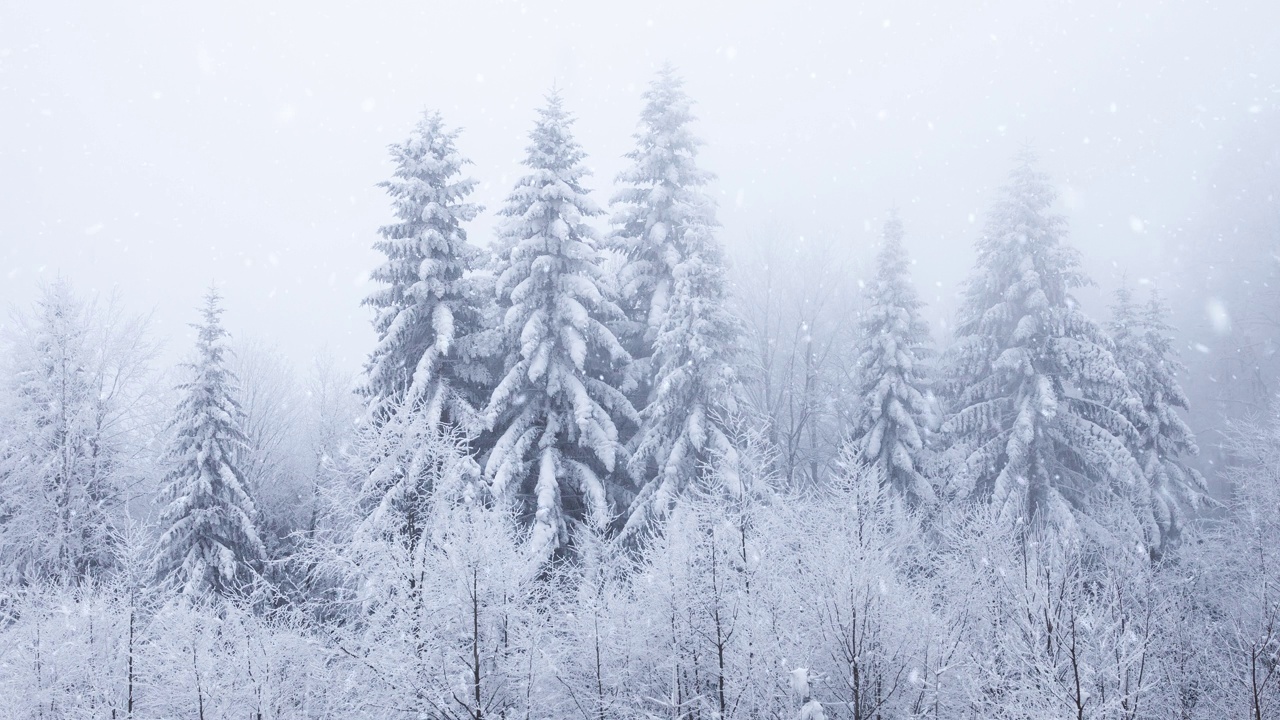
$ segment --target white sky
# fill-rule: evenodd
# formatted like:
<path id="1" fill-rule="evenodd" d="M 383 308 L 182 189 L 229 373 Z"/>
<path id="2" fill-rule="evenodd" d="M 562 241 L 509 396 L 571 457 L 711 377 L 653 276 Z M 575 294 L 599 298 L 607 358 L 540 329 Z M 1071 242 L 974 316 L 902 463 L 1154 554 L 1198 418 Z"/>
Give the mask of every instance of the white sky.
<path id="1" fill-rule="evenodd" d="M 946 302 L 966 273 L 983 211 L 1021 144 L 1031 141 L 1062 188 L 1075 239 L 1098 280 L 1159 274 L 1171 265 L 1163 250 L 1205 196 L 1207 180 L 1234 154 L 1239 130 L 1280 110 L 1280 2 L 987 2 L 671 3 L 309 2 L 124 3 L 0 0 L 0 306 L 28 303 L 40 281 L 61 272 L 82 291 L 118 288 L 131 308 L 156 310 L 157 332 L 181 352 L 200 295 L 212 279 L 222 284 L 232 333 L 274 341 L 298 363 L 324 345 L 354 369 L 373 341 L 362 299 L 377 227 L 390 219 L 388 202 L 375 184 L 390 173 L 384 146 L 405 136 L 423 106 L 437 107 L 466 131 L 461 140 L 488 211 L 471 231 L 475 242 L 487 242 L 495 212 L 518 171 L 534 109 L 553 82 L 561 86 L 596 175 L 590 182 L 603 205 L 631 141 L 643 86 L 665 59 L 679 66 L 698 105 L 705 167 L 717 173 L 725 240 L 731 248 L 765 226 L 787 243 L 796 237 L 825 237 L 866 247 L 889 205 L 900 206 L 927 299 Z"/>

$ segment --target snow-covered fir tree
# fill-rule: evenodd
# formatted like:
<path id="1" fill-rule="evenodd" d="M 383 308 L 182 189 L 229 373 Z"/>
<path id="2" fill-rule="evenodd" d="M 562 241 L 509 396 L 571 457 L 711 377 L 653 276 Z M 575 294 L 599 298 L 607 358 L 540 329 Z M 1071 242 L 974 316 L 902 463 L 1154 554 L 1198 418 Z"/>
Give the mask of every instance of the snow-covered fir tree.
<path id="1" fill-rule="evenodd" d="M 649 402 L 641 412 L 641 424 L 629 466 L 641 487 L 631 507 L 627 528 L 632 533 L 653 520 L 663 517 L 688 483 L 701 481 L 710 473 L 717 473 L 727 491 L 739 495 L 743 490 L 739 475 L 739 453 L 733 441 L 741 391 L 733 360 L 741 334 L 739 323 L 727 308 L 727 290 L 721 249 L 709 227 L 687 227 L 682 235 L 683 257 L 674 269 L 671 296 L 654 345 L 655 379 Z"/>
<path id="2" fill-rule="evenodd" d="M 631 506 L 625 532 L 634 533 L 665 514 L 686 484 L 697 481 L 714 461 L 730 487 L 735 487 L 737 453 L 729 437 L 741 390 L 732 360 L 741 336 L 740 322 L 728 311 L 728 292 L 723 251 L 716 235 L 715 205 L 703 188 L 712 176 L 695 165 L 699 142 L 687 128 L 693 117 L 679 76 L 667 65 L 646 92 L 636 149 L 627 155 L 634 164 L 618 177 L 624 188 L 614 200 L 618 207 L 610 243 L 625 259 L 620 275 L 622 297 L 629 317 L 623 334 L 629 350 L 638 360 L 633 367 L 643 408 L 629 468 L 641 490 Z"/>
<path id="3" fill-rule="evenodd" d="M 162 531 L 155 560 L 157 576 L 181 588 L 187 595 L 199 597 L 211 592 L 227 596 L 244 590 L 258 575 L 265 552 L 254 523 L 255 508 L 242 473 L 234 464 L 237 449 L 246 441 L 241 428 L 241 409 L 235 398 L 235 377 L 226 369 L 225 331 L 221 323 L 221 298 L 212 287 L 204 299 L 203 322 L 197 326 L 197 356 L 187 366 L 192 378 L 179 386 L 182 396 L 177 408 L 168 462 L 172 465 L 165 477 L 160 500 L 165 504 L 160 517 Z"/>
<path id="4" fill-rule="evenodd" d="M 697 154 L 702 143 L 688 128 L 693 121 L 692 102 L 683 89 L 683 82 L 671 65 L 664 65 L 643 95 L 644 105 L 635 138 L 636 148 L 625 156 L 632 162 L 617 178 L 620 188 L 613 198 L 612 230 L 605 244 L 624 259 L 618 273 L 618 288 L 625 319 L 617 324 L 619 338 L 632 357 L 639 404 L 646 403 L 656 370 L 651 361 L 658 334 L 668 308 L 676 265 L 682 260 L 682 237 L 688 227 L 715 227 L 715 207 L 705 189 L 713 174 L 697 167 Z"/>
<path id="5" fill-rule="evenodd" d="M 990 500 L 1008 520 L 1036 520 L 1063 528 L 1075 527 L 1103 497 L 1120 495 L 1142 508 L 1149 504 L 1145 481 L 1126 446 L 1135 429 L 1118 408 L 1136 402 L 1111 352 L 1112 344 L 1104 330 L 1081 311 L 1070 292 L 1089 283 L 1076 250 L 1066 244 L 1066 219 L 1050 210 L 1056 194 L 1047 176 L 1034 168 L 1034 156 L 1025 151 L 988 216 L 977 249 L 977 265 L 965 289 L 949 360 L 948 392 L 953 412 L 943 427 L 963 459 L 954 491 Z M 1147 518 L 1146 539 L 1153 542 L 1154 522 Z"/>
<path id="6" fill-rule="evenodd" d="M 399 534 L 408 547 L 417 547 L 424 525 L 417 508 L 428 492 L 435 462 L 424 439 L 456 427 L 472 438 L 481 431 L 479 413 L 491 371 L 477 340 L 481 337 L 486 303 L 492 303 L 491 294 L 483 298 L 469 274 L 479 254 L 467 241 L 466 226 L 481 209 L 467 200 L 477 183 L 461 174 L 468 162 L 454 146 L 459 131 L 447 129 L 439 112 L 425 111 L 407 141 L 389 146 L 395 169 L 392 179 L 380 184 L 390 194 L 398 222 L 382 227 L 375 248 L 387 257 L 371 276 L 382 286 L 364 301 L 377 311 L 373 322 L 379 340 L 368 362 L 363 390 L 368 398 L 371 424 L 366 446 L 373 451 L 361 493 L 367 523 L 390 523 L 385 527 L 365 529 L 369 532 Z"/>
<path id="7" fill-rule="evenodd" d="M 850 441 L 858 461 L 879 470 L 883 480 L 914 502 L 932 502 L 936 497 L 933 487 L 921 472 L 922 457 L 930 424 L 931 406 L 927 368 L 929 333 L 928 324 L 920 316 L 921 303 L 909 275 L 909 261 L 903 242 L 903 224 L 895 212 L 885 223 L 875 277 L 866 289 L 868 307 L 860 323 L 860 338 L 855 367 L 856 396 L 860 403 L 854 408 Z"/>
<path id="8" fill-rule="evenodd" d="M 519 179 L 502 212 L 508 219 L 503 227 L 497 277 L 498 304 L 504 313 L 505 372 L 485 411 L 496 438 L 485 467 L 497 497 L 518 499 L 532 518 L 531 547 L 537 557 L 565 546 L 571 520 L 584 520 L 600 527 L 608 522 L 620 495 L 615 470 L 620 452 L 616 420 L 634 421 L 634 410 L 624 394 L 610 382 L 628 356 L 606 324 L 621 313 L 608 296 L 596 232 L 586 220 L 601 213 L 582 184 L 584 153 L 571 134 L 572 119 L 557 92 L 552 91 L 532 130 L 525 164 L 530 171 Z"/>
<path id="9" fill-rule="evenodd" d="M 1130 446 L 1150 487 L 1153 514 L 1164 541 L 1176 538 L 1185 520 L 1182 516 L 1187 508 L 1197 508 L 1207 492 L 1205 479 L 1187 460 L 1199 453 L 1194 434 L 1178 412 L 1188 410 L 1188 400 L 1177 377 L 1185 372 L 1174 348 L 1167 319 L 1169 312 L 1158 292 L 1153 288 L 1149 302 L 1142 308 L 1136 304 L 1127 285 L 1122 285 L 1116 292 L 1110 328 L 1115 345 L 1115 356 L 1140 404 L 1136 407 L 1122 407 L 1138 431 Z"/>
<path id="10" fill-rule="evenodd" d="M 478 253 L 467 241 L 465 225 L 476 217 L 480 207 L 467 201 L 477 181 L 461 176 L 467 163 L 454 146 L 459 131 L 447 129 L 439 112 L 426 111 L 406 141 L 389 146 L 395 168 L 393 178 L 380 184 L 392 198 L 397 222 L 382 227 L 375 248 L 387 258 L 370 276 L 382 286 L 364 301 L 375 310 L 374 327 L 379 339 L 368 361 L 364 393 L 368 396 L 373 420 L 380 423 L 399 405 L 424 414 L 427 424 L 448 423 L 474 424 L 476 406 L 483 404 L 482 387 L 487 380 L 487 368 L 468 340 L 481 328 L 481 302 L 465 277 Z"/>

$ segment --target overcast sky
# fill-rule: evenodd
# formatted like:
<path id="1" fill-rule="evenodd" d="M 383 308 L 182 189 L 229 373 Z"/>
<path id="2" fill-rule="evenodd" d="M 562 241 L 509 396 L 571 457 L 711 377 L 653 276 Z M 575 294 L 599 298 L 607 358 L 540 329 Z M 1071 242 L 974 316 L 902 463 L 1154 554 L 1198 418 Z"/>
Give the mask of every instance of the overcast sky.
<path id="1" fill-rule="evenodd" d="M 0 0 L 0 305 L 27 304 L 41 281 L 61 273 L 83 291 L 119 289 L 131 309 L 156 309 L 157 332 L 182 351 L 203 289 L 216 280 L 226 296 L 228 326 L 236 336 L 270 339 L 299 363 L 324 345 L 353 369 L 373 343 L 364 297 L 377 227 L 390 219 L 389 203 L 375 184 L 390 174 L 385 145 L 404 138 L 423 107 L 437 108 L 465 131 L 460 141 L 487 211 L 471 231 L 474 241 L 486 243 L 502 199 L 516 176 L 535 109 L 553 83 L 562 89 L 595 173 L 589 183 L 604 204 L 632 139 L 643 87 L 664 60 L 679 67 L 696 102 L 706 168 L 714 172 L 729 253 L 764 227 L 776 243 L 817 236 L 868 249 L 887 207 L 899 206 L 927 299 L 945 305 L 966 273 L 983 212 L 1020 146 L 1031 142 L 1061 187 L 1074 238 L 1098 280 L 1159 274 L 1168 268 L 1170 240 L 1205 198 L 1207 181 L 1234 151 L 1241 128 L 1277 112 L 1280 68 L 1280 2 L 989 2 L 669 3 L 307 2 L 121 3 Z"/>

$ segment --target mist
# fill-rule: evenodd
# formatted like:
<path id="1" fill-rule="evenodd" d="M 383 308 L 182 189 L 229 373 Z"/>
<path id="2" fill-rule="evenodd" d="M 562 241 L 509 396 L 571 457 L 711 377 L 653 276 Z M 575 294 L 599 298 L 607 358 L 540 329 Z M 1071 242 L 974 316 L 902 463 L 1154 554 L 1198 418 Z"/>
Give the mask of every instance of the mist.
<path id="1" fill-rule="evenodd" d="M 1231 184 L 1230 166 L 1258 149 L 1249 128 L 1275 126 L 1278 10 L 1269 3 L 989 3 L 950 7 L 928 2 L 802 5 L 645 3 L 640 5 L 464 3 L 347 5 L 225 3 L 196 9 L 151 2 L 114 6 L 52 2 L 9 4 L 0 11 L 0 163 L 0 255 L 5 273 L 0 304 L 25 303 L 41 281 L 60 274 L 87 291 L 120 287 L 130 306 L 155 309 L 159 334 L 181 342 L 203 289 L 216 281 L 227 296 L 228 322 L 238 334 L 270 338 L 297 363 L 325 347 L 354 370 L 374 339 L 360 300 L 369 293 L 375 231 L 390 218 L 387 197 L 375 186 L 390 173 L 385 145 L 402 140 L 422 108 L 438 109 L 465 132 L 459 140 L 486 210 L 471 229 L 474 243 L 487 243 L 502 199 L 516 175 L 534 110 L 553 85 L 563 91 L 594 175 L 586 183 L 604 204 L 629 148 L 644 85 L 663 62 L 672 62 L 685 77 L 695 110 L 731 259 L 742 264 L 751 239 L 789 246 L 803 238 L 847 245 L 866 259 L 887 209 L 899 207 L 934 321 L 944 323 L 969 264 L 983 213 L 1018 149 L 1031 145 L 1059 186 L 1075 242 L 1104 291 L 1122 276 L 1165 278 L 1179 269 L 1179 246 L 1205 209 L 1212 185 Z"/>

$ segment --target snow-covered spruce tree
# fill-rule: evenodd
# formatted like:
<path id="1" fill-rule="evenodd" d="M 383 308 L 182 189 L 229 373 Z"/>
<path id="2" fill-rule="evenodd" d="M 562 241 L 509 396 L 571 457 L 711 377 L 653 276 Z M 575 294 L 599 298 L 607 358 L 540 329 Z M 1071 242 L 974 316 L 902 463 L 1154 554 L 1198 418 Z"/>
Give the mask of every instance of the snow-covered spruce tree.
<path id="1" fill-rule="evenodd" d="M 379 424 L 399 405 L 424 414 L 429 425 L 445 422 L 472 426 L 488 372 L 484 362 L 473 353 L 468 339 L 481 328 L 481 304 L 464 276 L 477 259 L 477 250 L 468 244 L 465 224 L 473 220 L 481 208 L 467 200 L 477 181 L 460 176 L 467 161 L 454 146 L 459 130 L 447 130 L 439 113 L 427 110 L 406 141 L 389 147 L 395 166 L 393 178 L 380 184 L 391 197 L 398 222 L 382 227 L 375 248 L 387 258 L 370 276 L 382 286 L 364 301 L 375 310 L 374 327 L 379 340 L 367 363 L 364 393 L 369 399 L 372 420 Z"/>
<path id="2" fill-rule="evenodd" d="M 686 484 L 700 481 L 711 461 L 724 465 L 719 471 L 731 491 L 737 490 L 736 454 L 728 425 L 737 411 L 740 389 L 733 361 L 742 334 L 739 321 L 728 311 L 728 294 L 723 251 L 715 235 L 715 205 L 703 188 L 712 176 L 695 165 L 699 142 L 687 128 L 693 117 L 679 76 L 667 65 L 646 92 L 636 149 L 627 155 L 634 164 L 618 177 L 624 188 L 616 197 L 615 229 L 609 244 L 625 258 L 620 274 L 621 293 L 628 316 L 622 337 L 636 362 L 632 367 L 642 405 L 640 430 L 634 442 L 629 469 L 640 490 L 629 511 L 625 532 L 630 535 L 665 515 Z"/>
<path id="3" fill-rule="evenodd" d="M 584 154 L 570 132 L 572 119 L 553 90 L 535 125 L 524 163 L 531 171 L 518 181 L 501 213 L 508 218 L 499 241 L 505 249 L 498 262 L 497 297 L 503 316 L 505 371 L 485 411 L 496 438 L 485 467 L 498 498 L 519 500 L 532 524 L 531 547 L 536 556 L 544 556 L 567 543 L 570 520 L 584 520 L 598 526 L 606 525 L 622 490 L 612 478 L 620 449 L 615 419 L 635 420 L 635 412 L 624 394 L 610 382 L 628 356 L 606 324 L 621 313 L 606 294 L 596 232 L 586 220 L 601 213 L 582 186 Z"/>
<path id="4" fill-rule="evenodd" d="M 465 225 L 476 217 L 480 207 L 467 201 L 476 181 L 461 176 L 467 162 L 454 147 L 458 131 L 446 129 L 439 112 L 427 111 L 406 141 L 389 147 L 395 166 L 393 178 L 381 184 L 391 197 L 398 222 L 382 227 L 375 248 L 387 257 L 371 276 L 382 286 L 364 301 L 376 310 L 374 325 L 379 340 L 368 361 L 363 391 L 370 405 L 367 447 L 375 450 L 369 461 L 360 503 L 367 513 L 366 522 L 389 522 L 388 526 L 366 530 L 401 535 L 408 548 L 418 546 L 424 525 L 416 510 L 427 493 L 433 458 L 424 454 L 424 438 L 438 433 L 446 426 L 455 426 L 474 438 L 481 428 L 477 407 L 485 402 L 484 389 L 490 381 L 488 364 L 474 343 L 483 326 L 484 304 L 468 275 L 479 254 L 467 241 Z"/>
<path id="5" fill-rule="evenodd" d="M 1066 245 L 1066 220 L 1049 209 L 1056 195 L 1046 175 L 1033 168 L 1034 156 L 1023 152 L 1002 195 L 990 212 L 977 248 L 977 267 L 968 281 L 956 328 L 956 341 L 949 353 L 948 393 L 953 413 L 942 427 L 963 458 L 953 488 L 960 495 L 988 499 L 1007 520 L 1039 521 L 1067 529 L 1088 518 L 1090 508 L 1105 496 L 1124 496 L 1141 509 L 1150 506 L 1146 484 L 1126 445 L 1135 428 L 1117 408 L 1136 403 L 1111 352 L 1112 343 L 1103 330 L 1079 309 L 1070 291 L 1088 284 L 1076 250 Z M 1144 524 L 1147 541 L 1154 541 L 1155 523 L 1148 515 Z"/>
<path id="6" fill-rule="evenodd" d="M 688 126 L 693 121 L 692 102 L 683 90 L 683 82 L 671 65 L 665 65 L 642 96 L 645 102 L 635 139 L 637 147 L 626 155 L 632 164 L 616 178 L 622 188 L 613 196 L 612 230 L 605 243 L 623 258 L 618 274 L 620 303 L 627 317 L 617 324 L 619 338 L 634 360 L 630 368 L 635 377 L 637 406 L 647 401 L 656 371 L 651 360 L 672 292 L 675 267 L 685 256 L 683 237 L 689 228 L 716 227 L 714 204 L 704 189 L 713 176 L 696 165 L 697 153 L 702 142 L 693 136 Z"/>
<path id="7" fill-rule="evenodd" d="M 165 505 L 160 517 L 162 532 L 155 559 L 157 577 L 179 586 L 188 596 L 199 597 L 211 592 L 228 596 L 242 591 L 258 576 L 265 552 L 254 523 L 255 508 L 242 474 L 234 464 L 235 450 L 246 441 L 240 426 L 241 411 L 235 397 L 235 377 L 225 368 L 225 331 L 221 324 L 221 298 L 212 287 L 205 298 L 202 323 L 195 326 L 198 331 L 196 359 L 187 365 L 192 378 L 178 387 L 183 394 L 176 411 L 169 464 L 160 499 Z"/>
<path id="8" fill-rule="evenodd" d="M 850 442 L 860 462 L 878 470 L 882 479 L 912 502 L 933 502 L 936 498 L 932 485 L 921 473 L 921 458 L 930 424 L 929 384 L 925 364 L 928 357 L 929 328 L 920 315 L 921 303 L 909 277 L 909 262 L 903 243 L 903 224 L 895 212 L 886 222 L 883 231 L 883 244 L 877 258 L 877 274 L 866 290 L 867 308 L 860 323 L 860 338 L 855 369 L 856 394 L 859 403 L 854 409 Z"/>
<path id="9" fill-rule="evenodd" d="M 1185 460 L 1199 453 L 1194 434 L 1178 412 L 1188 410 L 1188 401 L 1177 376 L 1185 371 L 1176 355 L 1171 338 L 1172 329 L 1167 323 L 1168 310 L 1154 288 L 1146 308 L 1136 306 L 1128 286 L 1122 286 L 1116 293 L 1110 330 L 1115 344 L 1115 356 L 1141 406 L 1134 409 L 1123 408 L 1138 431 L 1130 447 L 1150 487 L 1153 515 L 1160 529 L 1162 541 L 1176 538 L 1183 523 L 1182 515 L 1186 507 L 1197 508 L 1207 492 L 1205 478 Z"/>

